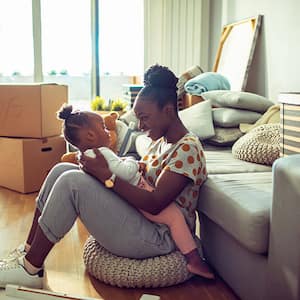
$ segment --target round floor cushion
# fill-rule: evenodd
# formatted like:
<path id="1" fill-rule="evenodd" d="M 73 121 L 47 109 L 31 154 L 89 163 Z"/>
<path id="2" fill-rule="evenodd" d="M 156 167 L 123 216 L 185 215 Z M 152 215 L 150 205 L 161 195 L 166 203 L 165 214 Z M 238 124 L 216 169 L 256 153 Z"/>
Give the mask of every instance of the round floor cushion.
<path id="1" fill-rule="evenodd" d="M 167 255 L 143 259 L 131 259 L 117 256 L 110 253 L 104 248 L 91 236 L 90 236 L 85 243 L 83 257 L 87 271 L 94 277 L 103 282 L 114 286 L 132 288 L 151 288 L 171 286 L 183 282 L 192 277 L 192 274 L 187 271 L 185 258 L 179 251 L 175 251 Z"/>
<path id="2" fill-rule="evenodd" d="M 253 129 L 249 132 L 237 140 L 232 147 L 232 153 L 234 157 L 243 160 L 256 163 L 268 165 L 272 165 L 275 160 L 280 157 L 280 124 L 276 123 L 277 124 L 264 124 L 257 127 Z"/>

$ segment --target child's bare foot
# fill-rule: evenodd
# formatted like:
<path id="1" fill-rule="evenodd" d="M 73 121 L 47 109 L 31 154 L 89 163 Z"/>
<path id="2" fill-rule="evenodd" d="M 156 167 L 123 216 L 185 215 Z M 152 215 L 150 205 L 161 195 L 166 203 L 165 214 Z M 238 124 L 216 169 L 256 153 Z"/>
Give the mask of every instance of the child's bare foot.
<path id="1" fill-rule="evenodd" d="M 197 249 L 195 249 L 190 252 L 186 254 L 185 255 L 186 258 L 188 263 L 187 262 L 187 267 L 188 271 L 192 273 L 203 277 L 209 279 L 214 279 L 215 277 L 213 273 L 207 263 L 203 260 L 199 254 Z"/>
<path id="2" fill-rule="evenodd" d="M 207 279 L 215 279 L 215 277 L 213 273 L 210 269 L 208 265 L 202 260 L 202 261 L 199 265 L 199 263 L 196 264 L 188 263 L 187 266 L 188 271 L 191 273 L 198 275 Z"/>

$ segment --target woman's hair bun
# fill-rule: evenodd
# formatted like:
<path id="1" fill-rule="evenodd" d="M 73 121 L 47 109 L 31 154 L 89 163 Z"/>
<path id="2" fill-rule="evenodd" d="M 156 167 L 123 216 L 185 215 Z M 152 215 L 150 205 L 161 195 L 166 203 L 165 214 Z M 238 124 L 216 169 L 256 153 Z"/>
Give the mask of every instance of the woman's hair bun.
<path id="1" fill-rule="evenodd" d="M 72 105 L 70 105 L 64 104 L 58 112 L 57 114 L 59 119 L 66 120 L 69 118 L 72 113 L 73 109 Z"/>
<path id="2" fill-rule="evenodd" d="M 155 87 L 160 88 L 164 88 L 177 90 L 177 86 L 178 79 L 170 69 L 164 66 L 163 66 L 156 64 L 152 66 L 145 72 L 144 77 L 144 85 L 147 86 Z"/>

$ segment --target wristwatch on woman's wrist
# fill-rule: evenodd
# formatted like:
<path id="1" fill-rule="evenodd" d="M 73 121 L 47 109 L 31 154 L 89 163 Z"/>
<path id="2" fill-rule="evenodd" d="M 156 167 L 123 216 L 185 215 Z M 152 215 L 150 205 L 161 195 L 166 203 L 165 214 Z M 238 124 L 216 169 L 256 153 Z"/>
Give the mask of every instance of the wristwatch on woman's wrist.
<path id="1" fill-rule="evenodd" d="M 114 183 L 116 178 L 116 175 L 114 174 L 112 174 L 111 177 L 106 180 L 105 181 L 104 183 L 107 188 L 112 188 L 114 187 Z"/>

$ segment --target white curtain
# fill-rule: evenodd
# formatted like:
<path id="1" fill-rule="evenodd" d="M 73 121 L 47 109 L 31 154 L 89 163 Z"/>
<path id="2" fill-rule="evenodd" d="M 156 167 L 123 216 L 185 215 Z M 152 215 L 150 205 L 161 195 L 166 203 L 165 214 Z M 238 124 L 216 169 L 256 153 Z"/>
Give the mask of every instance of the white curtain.
<path id="1" fill-rule="evenodd" d="M 207 71 L 208 61 L 208 46 L 209 24 L 209 0 L 144 0 L 144 18 L 145 22 L 144 29 L 145 29 L 144 36 L 144 58 L 145 68 L 155 63 L 157 63 L 168 66 L 178 76 L 192 66 L 196 65 L 200 65 L 203 70 Z"/>

